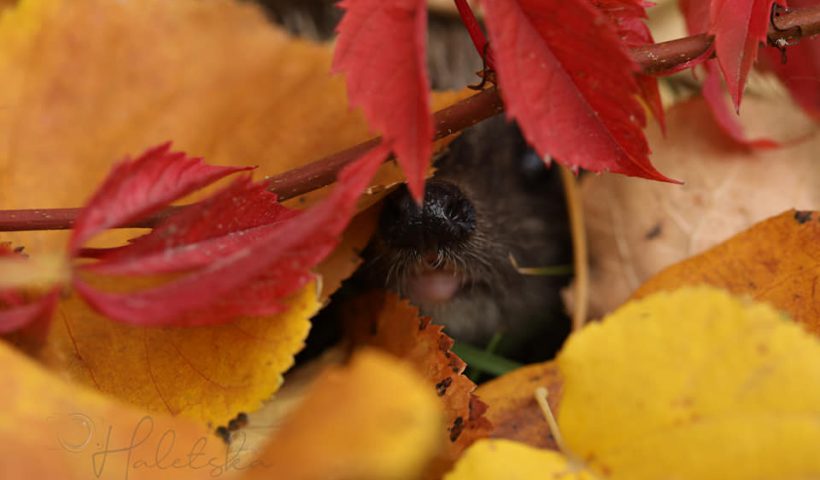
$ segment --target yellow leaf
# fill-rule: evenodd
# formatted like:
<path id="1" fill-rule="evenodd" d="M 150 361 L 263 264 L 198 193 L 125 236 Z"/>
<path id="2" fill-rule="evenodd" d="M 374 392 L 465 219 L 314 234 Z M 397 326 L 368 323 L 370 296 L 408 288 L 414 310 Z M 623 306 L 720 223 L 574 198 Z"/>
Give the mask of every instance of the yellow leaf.
<path id="1" fill-rule="evenodd" d="M 336 367 L 325 373 L 310 390 L 303 401 L 288 418 L 255 461 L 270 467 L 254 469 L 242 480 L 278 478 L 291 480 L 310 479 L 394 480 L 416 478 L 439 447 L 442 418 L 439 402 L 425 381 L 407 365 L 388 355 L 372 350 L 364 350 L 356 354 L 348 367 Z"/>
<path id="2" fill-rule="evenodd" d="M 454 470 L 445 476 L 445 480 L 493 480 L 497 479 L 514 480 L 534 479 L 567 480 L 591 480 L 597 478 L 593 474 L 580 470 L 577 466 L 573 466 L 564 456 L 554 451 L 535 448 L 527 445 L 504 439 L 479 440 L 466 451 Z"/>
<path id="3" fill-rule="evenodd" d="M 474 478 L 560 478 L 572 471 L 581 478 L 706 480 L 799 479 L 820 477 L 820 457 L 816 451 L 820 440 L 820 343 L 766 304 L 742 300 L 714 288 L 701 287 L 654 294 L 643 300 L 629 303 L 610 316 L 572 336 L 557 359 L 565 385 L 557 419 L 570 461 L 561 455 L 504 440 L 476 442 L 459 462 L 447 480 Z"/>
<path id="4" fill-rule="evenodd" d="M 599 324 L 593 324 L 571 338 L 557 359 L 566 382 L 558 418 L 567 448 L 594 470 L 612 479 L 717 479 L 812 478 L 820 475 L 820 456 L 816 447 L 820 442 L 820 344 L 768 305 L 739 300 L 720 290 L 702 287 L 652 295 L 644 300 L 629 303 Z"/>
<path id="5" fill-rule="evenodd" d="M 289 308 L 281 314 L 257 318 L 244 318 L 225 325 L 191 328 L 145 328 L 116 323 L 96 313 L 75 294 L 61 301 L 44 350 L 40 354 L 41 360 L 49 367 L 76 381 L 151 411 L 185 416 L 209 422 L 213 425 L 225 424 L 239 412 L 255 410 L 280 387 L 283 373 L 293 365 L 293 356 L 302 348 L 310 326 L 309 319 L 320 309 L 315 284 L 310 284 L 288 301 Z"/>
<path id="6" fill-rule="evenodd" d="M 3 366 L 2 373 L 3 394 L 0 398 L 0 442 L 4 446 L 0 460 L 0 470 L 4 479 L 111 479 L 201 479 L 225 466 L 225 445 L 200 425 L 184 419 L 149 413 L 123 404 L 82 387 L 64 382 L 0 341 L 0 362 Z M 200 456 L 193 458 L 189 456 L 193 452 L 201 452 Z"/>

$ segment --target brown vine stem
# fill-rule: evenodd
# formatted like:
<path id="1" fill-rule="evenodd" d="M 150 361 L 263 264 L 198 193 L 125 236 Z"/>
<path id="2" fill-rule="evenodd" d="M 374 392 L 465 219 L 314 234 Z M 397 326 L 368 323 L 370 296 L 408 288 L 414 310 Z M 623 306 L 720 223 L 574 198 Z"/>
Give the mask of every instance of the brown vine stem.
<path id="1" fill-rule="evenodd" d="M 281 200 L 286 200 L 333 183 L 339 170 L 363 153 L 378 144 L 380 139 L 376 138 L 271 178 L 271 190 L 277 194 Z M 713 37 L 702 34 L 640 47 L 632 50 L 633 57 L 645 73 L 659 75 L 699 58 L 711 48 Z M 502 111 L 503 105 L 498 90 L 492 87 L 435 113 L 435 138 L 439 139 L 462 130 Z M 55 230 L 71 228 L 81 209 L 77 208 L 0 210 L 0 231 Z M 793 10 L 786 10 L 775 17 L 776 28 L 770 28 L 767 41 L 772 44 L 784 41 L 791 43 L 820 33 L 820 5 Z M 134 228 L 150 228 L 182 207 L 170 207 L 150 217 L 127 226 Z"/>

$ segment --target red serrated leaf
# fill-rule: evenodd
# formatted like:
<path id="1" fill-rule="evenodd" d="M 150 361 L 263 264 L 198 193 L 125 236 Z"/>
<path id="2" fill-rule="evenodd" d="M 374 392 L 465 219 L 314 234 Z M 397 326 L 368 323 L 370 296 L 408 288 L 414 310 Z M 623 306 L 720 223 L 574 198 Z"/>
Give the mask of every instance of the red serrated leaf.
<path id="1" fill-rule="evenodd" d="M 267 182 L 253 183 L 249 177 L 243 177 L 208 199 L 187 207 L 177 214 L 164 220 L 149 234 L 138 238 L 129 245 L 102 251 L 94 251 L 94 257 L 101 261 L 80 267 L 85 270 L 110 275 L 151 275 L 161 273 L 179 272 L 201 267 L 245 247 L 248 243 L 265 234 L 269 229 L 259 227 L 275 225 L 291 218 L 298 213 L 279 204 L 276 199 L 276 195 L 267 190 Z"/>
<path id="2" fill-rule="evenodd" d="M 658 180 L 673 181 L 658 172 L 648 160 L 649 149 L 642 130 L 646 123 L 644 110 L 635 97 L 640 93 L 634 74 L 638 68 L 603 13 L 584 0 L 560 1 L 515 0 L 484 0 L 486 20 L 495 55 L 498 76 L 508 115 L 518 121 L 524 135 L 542 156 L 553 155 L 559 162 L 574 168 L 581 167 L 594 171 L 609 171 Z"/>
<path id="3" fill-rule="evenodd" d="M 715 60 L 711 60 L 703 64 L 707 74 L 702 87 L 702 95 L 708 104 L 713 116 L 723 132 L 731 139 L 743 147 L 762 149 L 779 147 L 778 143 L 770 139 L 763 138 L 757 139 L 748 139 L 744 133 L 742 127 L 739 122 L 737 114 L 731 110 L 726 98 L 726 93 L 722 85 Z"/>
<path id="4" fill-rule="evenodd" d="M 170 142 L 147 151 L 135 160 L 126 159 L 114 166 L 102 185 L 92 197 L 77 219 L 69 244 L 69 254 L 75 254 L 83 244 L 94 235 L 106 229 L 131 222 L 155 212 L 166 206 L 173 201 L 232 173 L 250 169 L 254 167 L 225 167 L 205 165 L 200 158 L 189 158 L 182 153 L 170 152 Z"/>
<path id="5" fill-rule="evenodd" d="M 742 94 L 749 72 L 757 57 L 760 43 L 765 42 L 771 10 L 774 0 L 713 0 L 710 10 L 710 22 L 709 33 L 715 35 L 715 47 L 719 63 L 736 111 L 739 110 Z"/>
<path id="6" fill-rule="evenodd" d="M 314 206 L 283 221 L 257 227 L 258 233 L 241 248 L 212 262 L 184 277 L 151 289 L 127 294 L 102 292 L 79 279 L 75 279 L 75 288 L 94 308 L 111 318 L 128 323 L 147 326 L 171 325 L 188 326 L 221 323 L 239 315 L 258 315 L 276 312 L 281 308 L 277 300 L 301 288 L 311 277 L 308 270 L 330 253 L 339 240 L 341 234 L 355 211 L 357 199 L 389 152 L 389 146 L 382 144 L 342 170 L 336 186 L 327 198 Z"/>
<path id="7" fill-rule="evenodd" d="M 646 15 L 642 2 L 606 0 L 594 0 L 598 7 L 610 16 L 615 23 L 618 34 L 627 46 L 631 48 L 647 45 L 654 44 L 654 40 L 648 27 L 644 22 Z M 661 129 L 665 133 L 665 118 L 657 77 L 638 73 L 636 77 L 641 96 L 647 104 Z"/>
<path id="8" fill-rule="evenodd" d="M 803 39 L 796 45 L 786 47 L 786 64 L 782 63 L 781 52 L 774 48 L 764 48 L 764 58 L 767 66 L 777 74 L 786 86 L 797 103 L 808 113 L 814 117 L 820 119 L 820 39 L 814 37 Z M 818 0 L 789 0 L 789 7 L 796 9 L 818 5 Z"/>
<path id="9" fill-rule="evenodd" d="M 361 107 L 370 124 L 383 135 L 385 143 L 390 144 L 407 178 L 409 189 L 418 202 L 423 198 L 424 183 L 432 152 L 433 125 L 428 90 L 428 77 L 426 61 L 426 40 L 427 4 L 425 0 L 344 0 L 339 4 L 346 12 L 338 28 L 338 34 L 333 63 L 333 71 L 345 74 L 349 99 L 352 104 Z"/>

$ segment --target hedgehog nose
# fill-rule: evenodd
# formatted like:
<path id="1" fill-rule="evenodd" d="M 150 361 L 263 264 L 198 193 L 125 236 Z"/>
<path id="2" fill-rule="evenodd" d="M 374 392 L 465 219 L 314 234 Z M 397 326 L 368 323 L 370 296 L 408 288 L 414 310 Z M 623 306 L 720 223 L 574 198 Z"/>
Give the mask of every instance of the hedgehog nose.
<path id="1" fill-rule="evenodd" d="M 380 218 L 380 230 L 385 241 L 389 246 L 397 248 L 413 248 L 423 252 L 452 246 L 467 240 L 475 229 L 475 211 L 473 205 L 456 185 L 446 181 L 433 179 L 426 183 L 424 201 L 421 207 L 416 204 L 404 185 L 385 200 L 385 206 Z"/>

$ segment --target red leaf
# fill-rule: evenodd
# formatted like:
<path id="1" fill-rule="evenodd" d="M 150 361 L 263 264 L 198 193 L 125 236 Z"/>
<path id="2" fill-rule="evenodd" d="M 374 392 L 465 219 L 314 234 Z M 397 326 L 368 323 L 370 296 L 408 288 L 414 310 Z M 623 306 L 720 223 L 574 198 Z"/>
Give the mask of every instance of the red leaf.
<path id="1" fill-rule="evenodd" d="M 745 147 L 762 149 L 779 147 L 778 143 L 770 139 L 763 138 L 751 140 L 746 137 L 740 124 L 736 113 L 732 111 L 726 100 L 726 93 L 724 89 L 714 60 L 710 60 L 703 65 L 706 70 L 706 77 L 703 83 L 702 92 L 704 98 L 709 106 L 713 116 L 721 129 L 730 139 Z"/>
<path id="2" fill-rule="evenodd" d="M 486 21 L 494 50 L 498 76 L 508 115 L 518 120 L 524 135 L 542 156 L 551 155 L 558 161 L 573 168 L 581 167 L 594 171 L 610 171 L 652 179 L 672 181 L 655 170 L 648 159 L 649 149 L 642 130 L 646 123 L 644 110 L 635 97 L 640 91 L 634 76 L 637 67 L 604 14 L 583 0 L 561 1 L 515 0 L 485 0 Z"/>
<path id="3" fill-rule="evenodd" d="M 268 230 L 260 227 L 279 224 L 299 213 L 277 203 L 276 195 L 267 190 L 267 182 L 253 183 L 248 176 L 235 181 L 228 187 L 202 202 L 187 207 L 177 214 L 166 219 L 149 234 L 134 240 L 130 245 L 102 251 L 96 250 L 93 255 L 101 261 L 80 267 L 96 273 L 118 275 L 150 275 L 161 273 L 179 272 L 201 267 L 241 249 Z"/>
<path id="4" fill-rule="evenodd" d="M 18 331 L 27 336 L 39 341 L 44 340 L 51 322 L 53 312 L 59 298 L 59 289 L 54 289 L 27 304 L 20 296 L 17 301 L 10 303 L 5 302 L 10 298 L 7 291 L 0 295 L 0 303 L 6 303 L 9 307 L 0 311 L 0 335 Z"/>
<path id="5" fill-rule="evenodd" d="M 720 67 L 727 84 L 736 111 L 739 110 L 742 94 L 749 72 L 757 56 L 760 42 L 765 42 L 773 0 L 713 0 L 710 11 L 710 33 L 715 35 L 715 47 Z"/>
<path id="6" fill-rule="evenodd" d="M 800 43 L 786 48 L 786 64 L 781 63 L 781 52 L 774 48 L 764 48 L 767 66 L 777 74 L 789 90 L 796 102 L 807 112 L 816 118 L 820 119 L 820 39 L 815 37 L 802 39 Z M 818 0 L 789 0 L 790 8 L 798 8 L 818 5 Z"/>
<path id="7" fill-rule="evenodd" d="M 226 256 L 216 259 L 189 275 L 152 289 L 127 294 L 98 291 L 80 279 L 75 279 L 75 288 L 96 309 L 111 318 L 128 323 L 147 326 L 171 325 L 186 326 L 221 323 L 239 315 L 258 315 L 275 312 L 281 308 L 277 300 L 301 288 L 311 277 L 308 270 L 332 251 L 353 214 L 359 194 L 364 190 L 389 151 L 389 146 L 382 144 L 342 170 L 337 185 L 327 198 L 314 206 L 283 221 L 257 227 L 259 231 L 240 249 L 236 249 Z"/>
<path id="8" fill-rule="evenodd" d="M 26 294 L 12 290 L 0 290 L 0 307 L 5 307 L 0 310 L 0 334 L 6 334 L 19 331 L 24 335 L 39 341 L 44 340 L 50 326 L 52 314 L 59 297 L 59 288 L 56 288 L 33 300 L 26 299 Z M 0 257 L 20 257 L 22 262 L 26 258 L 18 251 L 12 249 L 8 243 L 0 243 Z"/>
<path id="9" fill-rule="evenodd" d="M 425 52 L 426 40 L 427 4 L 425 0 L 344 0 L 339 4 L 346 12 L 338 28 L 338 35 L 332 69 L 345 74 L 350 103 L 361 107 L 370 124 L 383 134 L 385 144 L 391 145 L 399 163 L 407 177 L 408 186 L 415 199 L 420 202 L 423 197 L 424 183 L 432 152 L 433 125 L 428 92 L 428 77 Z"/>
<path id="10" fill-rule="evenodd" d="M 224 167 L 205 165 L 201 159 L 187 157 L 182 153 L 170 152 L 170 142 L 147 151 L 135 160 L 126 159 L 114 166 L 102 185 L 92 197 L 77 219 L 69 244 L 69 252 L 74 255 L 86 241 L 96 234 L 108 228 L 125 224 L 156 212 L 175 200 L 232 173 L 250 169 L 254 167 Z"/>
<path id="11" fill-rule="evenodd" d="M 627 46 L 631 48 L 645 45 L 654 44 L 654 40 L 648 27 L 644 22 L 646 14 L 642 4 L 636 5 L 632 2 L 616 2 L 612 0 L 594 0 L 599 7 L 612 18 L 615 23 L 618 34 Z M 636 74 L 636 78 L 641 95 L 651 110 L 661 129 L 665 133 L 665 117 L 658 84 L 657 77 L 643 74 Z"/>
<path id="12" fill-rule="evenodd" d="M 709 25 L 709 15 L 711 0 L 679 0 L 679 7 L 684 17 L 688 34 L 693 35 L 707 32 Z"/>

